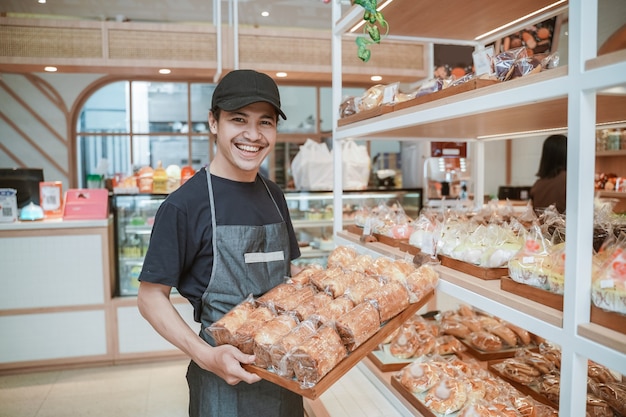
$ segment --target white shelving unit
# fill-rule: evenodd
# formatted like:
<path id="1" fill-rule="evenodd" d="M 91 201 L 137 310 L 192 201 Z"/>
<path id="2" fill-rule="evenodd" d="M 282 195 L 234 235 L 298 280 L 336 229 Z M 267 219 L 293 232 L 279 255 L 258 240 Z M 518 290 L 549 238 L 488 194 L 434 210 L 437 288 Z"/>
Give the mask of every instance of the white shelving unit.
<path id="1" fill-rule="evenodd" d="M 534 19 L 544 19 L 567 9 L 569 17 L 568 65 L 544 72 L 385 114 L 339 127 L 336 112 L 333 122 L 335 185 L 335 206 L 341 204 L 341 141 L 346 139 L 407 140 L 465 140 L 475 142 L 479 151 L 477 166 L 479 180 L 484 178 L 485 157 L 480 154 L 484 138 L 511 137 L 522 132 L 566 129 L 569 140 L 568 153 L 566 275 L 563 313 L 500 290 L 498 284 L 481 282 L 449 268 L 440 267 L 441 279 L 439 290 L 516 324 L 560 345 L 562 349 L 562 370 L 560 402 L 560 416 L 585 416 L 587 359 L 591 359 L 626 375 L 626 335 L 590 323 L 590 307 L 595 149 L 595 124 L 626 121 L 626 97 L 604 94 L 605 89 L 626 85 L 626 49 L 597 58 L 598 0 L 574 0 L 558 2 L 543 0 L 511 3 L 504 8 L 489 0 L 466 1 L 451 0 L 444 4 L 411 0 L 396 0 L 383 10 L 394 36 L 422 42 L 480 44 L 473 40 L 479 35 L 537 10 L 546 9 Z M 343 17 L 338 2 L 333 2 L 333 108 L 340 108 L 342 80 L 342 40 L 362 16 L 362 8 L 354 6 Z M 341 218 L 334 220 L 335 241 L 339 244 L 360 244 L 351 240 L 342 231 Z M 530 22 L 522 21 L 515 26 L 480 40 L 484 45 Z"/>

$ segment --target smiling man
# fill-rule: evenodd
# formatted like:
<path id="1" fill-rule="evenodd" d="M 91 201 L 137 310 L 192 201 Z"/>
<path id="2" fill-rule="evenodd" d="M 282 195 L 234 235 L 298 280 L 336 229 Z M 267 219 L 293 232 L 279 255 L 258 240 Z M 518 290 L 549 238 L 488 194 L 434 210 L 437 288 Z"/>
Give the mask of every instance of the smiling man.
<path id="1" fill-rule="evenodd" d="M 251 295 L 257 297 L 282 282 L 297 269 L 290 262 L 299 257 L 300 253 L 284 196 L 278 185 L 258 174 L 261 163 L 275 146 L 279 116 L 285 119 L 277 86 L 269 76 L 252 70 L 236 70 L 227 74 L 214 90 L 208 125 L 216 138 L 217 152 L 207 169 L 202 169 L 162 203 L 156 215 L 150 243 L 141 274 L 138 303 L 141 314 L 166 339 L 191 358 L 187 374 L 190 400 L 188 413 L 192 417 L 264 417 L 304 416 L 301 397 L 244 370 L 241 365 L 253 363 L 255 358 L 230 345 L 217 346 L 206 329 L 231 309 Z M 194 306 L 195 320 L 201 323 L 200 335 L 193 331 L 181 317 L 168 298 L 173 287 Z"/>

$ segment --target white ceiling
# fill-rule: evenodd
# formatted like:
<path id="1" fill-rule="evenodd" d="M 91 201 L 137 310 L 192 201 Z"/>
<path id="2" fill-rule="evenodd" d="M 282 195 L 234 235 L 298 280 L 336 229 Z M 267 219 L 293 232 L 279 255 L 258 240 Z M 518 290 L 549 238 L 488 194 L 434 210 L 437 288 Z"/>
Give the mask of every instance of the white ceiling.
<path id="1" fill-rule="evenodd" d="M 127 19 L 131 21 L 156 22 L 196 22 L 213 23 L 214 13 L 214 0 L 49 0 L 44 4 L 39 4 L 37 0 L 0 0 L 0 16 L 11 16 L 34 15 L 33 17 L 54 17 L 75 18 L 91 20 L 106 20 Z M 294 27 L 314 29 L 331 29 L 331 5 L 321 0 L 238 0 L 239 25 L 248 26 L 263 26 Z M 233 0 L 221 0 L 222 22 L 228 23 Z M 261 17 L 261 11 L 269 11 L 269 17 Z M 349 0 L 341 0 L 345 8 L 349 7 Z"/>

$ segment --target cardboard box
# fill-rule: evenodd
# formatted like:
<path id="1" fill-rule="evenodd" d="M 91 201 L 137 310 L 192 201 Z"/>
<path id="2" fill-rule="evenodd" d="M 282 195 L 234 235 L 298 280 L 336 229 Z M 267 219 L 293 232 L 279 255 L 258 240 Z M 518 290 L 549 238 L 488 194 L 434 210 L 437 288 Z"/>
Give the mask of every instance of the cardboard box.
<path id="1" fill-rule="evenodd" d="M 94 220 L 107 219 L 109 214 L 108 189 L 69 189 L 65 195 L 65 203 L 63 215 L 63 220 Z"/>

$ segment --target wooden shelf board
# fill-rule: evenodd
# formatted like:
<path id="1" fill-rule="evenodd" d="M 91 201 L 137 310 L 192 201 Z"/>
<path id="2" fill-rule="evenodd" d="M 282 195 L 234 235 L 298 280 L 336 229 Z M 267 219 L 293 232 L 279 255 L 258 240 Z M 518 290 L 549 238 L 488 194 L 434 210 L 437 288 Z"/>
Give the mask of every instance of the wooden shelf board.
<path id="1" fill-rule="evenodd" d="M 586 324 L 582 324 L 578 326 L 578 334 L 581 336 L 622 353 L 626 355 L 626 334 L 617 332 L 602 326 L 592 323 L 588 323 Z"/>

